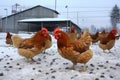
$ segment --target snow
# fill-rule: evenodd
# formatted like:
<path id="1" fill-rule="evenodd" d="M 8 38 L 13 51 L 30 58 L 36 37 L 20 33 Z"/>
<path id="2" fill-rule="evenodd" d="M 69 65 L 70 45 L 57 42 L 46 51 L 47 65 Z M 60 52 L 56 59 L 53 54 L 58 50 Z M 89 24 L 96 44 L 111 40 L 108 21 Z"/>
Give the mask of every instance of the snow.
<path id="1" fill-rule="evenodd" d="M 19 55 L 17 51 L 17 48 L 15 48 L 12 46 L 6 44 L 5 42 L 5 38 L 6 34 L 4 33 L 0 33 L 0 80 L 120 80 L 120 75 L 119 77 L 120 71 L 120 40 L 116 40 L 116 44 L 115 45 L 111 50 L 112 53 L 108 53 L 108 51 L 105 52 L 105 53 L 99 48 L 98 44 L 91 45 L 90 49 L 91 48 L 93 50 L 94 54 L 93 58 L 87 63 L 87 71 L 85 72 L 79 72 L 80 68 L 81 70 L 83 66 L 83 64 L 77 64 L 75 68 L 75 70 L 71 70 L 67 69 L 68 67 L 72 66 L 72 63 L 69 61 L 65 59 L 60 56 L 57 50 L 56 41 L 51 34 L 53 44 L 51 48 L 47 49 L 45 54 L 42 53 L 34 57 L 34 60 L 38 61 L 33 63 L 28 63 L 25 58 Z M 20 36 L 25 37 L 29 37 L 33 35 L 31 34 L 23 33 L 19 33 Z"/>
<path id="2" fill-rule="evenodd" d="M 32 18 L 30 19 L 25 19 L 17 21 L 19 22 L 42 22 L 55 21 L 70 21 L 70 19 L 62 18 Z"/>

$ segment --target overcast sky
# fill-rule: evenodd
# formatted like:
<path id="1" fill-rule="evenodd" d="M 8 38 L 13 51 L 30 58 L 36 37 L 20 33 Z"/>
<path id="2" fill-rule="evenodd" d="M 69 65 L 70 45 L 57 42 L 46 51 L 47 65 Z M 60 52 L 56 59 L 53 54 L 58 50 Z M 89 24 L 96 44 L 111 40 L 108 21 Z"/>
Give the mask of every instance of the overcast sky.
<path id="1" fill-rule="evenodd" d="M 56 10 L 60 13 L 59 17 L 66 18 L 67 18 L 67 9 L 68 11 L 68 18 L 72 20 L 74 22 L 80 26 L 88 26 L 95 25 L 97 27 L 109 26 L 110 25 L 109 21 L 110 23 L 110 13 L 112 9 L 115 5 L 116 3 L 119 8 L 120 8 L 120 0 L 56 0 L 57 1 L 56 6 Z M 0 5 L 0 15 L 2 16 L 6 16 L 6 11 L 3 9 L 7 8 L 8 10 L 8 16 L 11 12 L 12 6 L 13 5 L 16 3 L 20 4 L 21 6 L 25 8 L 29 8 L 37 5 L 41 5 L 52 9 L 55 9 L 55 0 L 5 0 L 1 0 Z M 66 4 L 68 7 L 69 8 L 65 8 Z"/>

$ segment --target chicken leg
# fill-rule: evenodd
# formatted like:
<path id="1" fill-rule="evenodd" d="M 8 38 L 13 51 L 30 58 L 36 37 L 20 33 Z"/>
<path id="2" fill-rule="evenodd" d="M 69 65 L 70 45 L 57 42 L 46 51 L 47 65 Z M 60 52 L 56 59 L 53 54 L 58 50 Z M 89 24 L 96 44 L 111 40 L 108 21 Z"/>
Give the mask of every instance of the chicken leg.
<path id="1" fill-rule="evenodd" d="M 80 71 L 79 69 L 79 72 L 84 72 L 88 69 L 86 69 L 86 64 L 85 63 L 83 67 Z"/>
<path id="2" fill-rule="evenodd" d="M 31 63 L 36 62 L 33 58 L 27 58 L 28 63 L 29 62 L 33 62 Z"/>

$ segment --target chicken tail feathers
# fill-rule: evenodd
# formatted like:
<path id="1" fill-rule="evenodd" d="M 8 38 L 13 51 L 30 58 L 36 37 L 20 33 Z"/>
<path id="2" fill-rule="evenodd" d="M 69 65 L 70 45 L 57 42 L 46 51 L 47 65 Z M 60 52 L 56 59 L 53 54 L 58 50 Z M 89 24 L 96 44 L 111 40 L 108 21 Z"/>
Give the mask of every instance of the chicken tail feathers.
<path id="1" fill-rule="evenodd" d="M 86 28 L 81 37 L 81 38 L 85 38 L 86 36 L 90 36 L 89 33 L 89 32 L 88 28 Z"/>
<path id="2" fill-rule="evenodd" d="M 88 29 L 84 29 L 86 30 L 84 31 L 82 37 L 81 35 L 81 40 L 83 40 L 86 45 L 90 45 L 92 41 L 92 38 L 90 37 L 89 30 Z"/>
<path id="3" fill-rule="evenodd" d="M 19 35 L 14 35 L 11 37 L 13 44 L 13 46 L 17 48 L 18 48 L 23 40 Z"/>

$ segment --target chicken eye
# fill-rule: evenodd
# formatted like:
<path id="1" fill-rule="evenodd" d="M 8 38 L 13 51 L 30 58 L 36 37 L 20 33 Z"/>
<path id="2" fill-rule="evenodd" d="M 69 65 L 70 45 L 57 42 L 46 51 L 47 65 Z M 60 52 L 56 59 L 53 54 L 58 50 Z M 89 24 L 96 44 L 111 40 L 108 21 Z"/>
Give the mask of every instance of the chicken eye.
<path id="1" fill-rule="evenodd" d="M 42 34 L 45 38 L 48 34 L 46 31 L 43 31 Z"/>
<path id="2" fill-rule="evenodd" d="M 59 39 L 61 37 L 61 33 L 57 33 L 56 35 L 55 33 L 55 39 Z"/>

